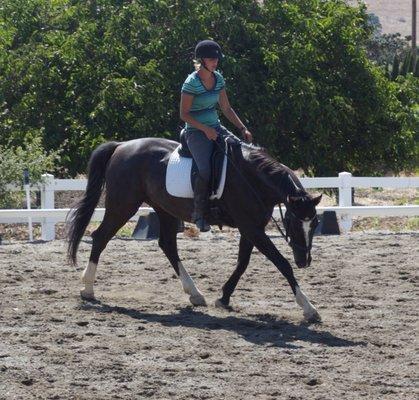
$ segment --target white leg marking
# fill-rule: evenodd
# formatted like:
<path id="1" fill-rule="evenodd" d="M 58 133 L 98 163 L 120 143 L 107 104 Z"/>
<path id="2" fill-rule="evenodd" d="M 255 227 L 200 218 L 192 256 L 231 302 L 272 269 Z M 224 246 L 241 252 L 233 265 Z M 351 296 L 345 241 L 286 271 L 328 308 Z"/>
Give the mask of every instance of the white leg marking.
<path id="1" fill-rule="evenodd" d="M 94 297 L 94 292 L 93 287 L 97 268 L 97 264 L 93 263 L 94 262 L 89 262 L 88 266 L 85 269 L 82 274 L 81 279 L 82 283 L 84 283 L 84 289 L 82 289 L 80 293 L 82 298 L 89 299 L 93 299 Z"/>
<path id="2" fill-rule="evenodd" d="M 204 297 L 201 292 L 197 289 L 194 282 L 182 264 L 179 260 L 178 267 L 179 271 L 179 275 L 183 288 L 184 292 L 190 295 L 190 300 L 193 305 L 200 305 L 205 306 L 206 302 Z"/>
<path id="3" fill-rule="evenodd" d="M 312 305 L 307 297 L 297 285 L 296 287 L 296 296 L 295 294 L 297 304 L 303 309 L 303 313 L 305 318 L 310 321 L 320 321 L 321 319 L 315 307 Z"/>

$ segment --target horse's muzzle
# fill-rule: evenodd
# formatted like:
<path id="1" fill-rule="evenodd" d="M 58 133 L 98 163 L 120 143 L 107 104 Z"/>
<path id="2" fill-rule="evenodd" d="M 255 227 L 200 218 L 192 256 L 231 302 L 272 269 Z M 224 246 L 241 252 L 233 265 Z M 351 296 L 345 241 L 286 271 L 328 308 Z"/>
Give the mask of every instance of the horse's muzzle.
<path id="1" fill-rule="evenodd" d="M 296 260 L 296 264 L 298 268 L 308 268 L 311 264 L 312 259 L 310 253 L 307 258 L 307 260 Z"/>

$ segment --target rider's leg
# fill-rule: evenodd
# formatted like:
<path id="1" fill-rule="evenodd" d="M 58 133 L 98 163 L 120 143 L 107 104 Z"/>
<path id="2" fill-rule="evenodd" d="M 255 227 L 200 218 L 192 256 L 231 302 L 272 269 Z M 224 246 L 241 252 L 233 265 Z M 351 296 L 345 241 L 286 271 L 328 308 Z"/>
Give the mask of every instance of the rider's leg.
<path id="1" fill-rule="evenodd" d="M 211 173 L 210 160 L 213 149 L 213 145 L 212 141 L 208 139 L 204 133 L 200 131 L 194 131 L 190 132 L 186 132 L 186 141 L 189 149 L 197 165 L 199 173 L 195 181 L 194 194 L 194 211 L 191 219 L 196 223 L 201 232 L 209 231 L 210 227 L 203 216 L 207 205 L 209 192 L 209 182 Z"/>

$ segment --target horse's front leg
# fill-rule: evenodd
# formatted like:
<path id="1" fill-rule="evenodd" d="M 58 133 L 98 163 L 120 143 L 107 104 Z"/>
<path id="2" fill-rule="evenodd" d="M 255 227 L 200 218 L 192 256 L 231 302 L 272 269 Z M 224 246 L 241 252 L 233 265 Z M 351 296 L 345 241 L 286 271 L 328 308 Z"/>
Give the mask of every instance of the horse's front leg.
<path id="1" fill-rule="evenodd" d="M 321 319 L 319 314 L 316 309 L 311 303 L 307 297 L 300 288 L 294 276 L 292 268 L 290 264 L 281 254 L 266 234 L 263 229 L 257 228 L 249 228 L 247 229 L 240 229 L 241 234 L 246 237 L 249 242 L 250 242 L 275 265 L 288 281 L 295 296 L 297 304 L 303 309 L 304 317 L 309 321 L 320 321 Z"/>
<path id="2" fill-rule="evenodd" d="M 223 294 L 221 298 L 216 300 L 215 305 L 219 307 L 228 307 L 230 300 L 230 298 L 236 287 L 239 280 L 247 268 L 250 258 L 253 247 L 253 244 L 246 239 L 241 235 L 239 245 L 239 251 L 237 263 L 236 268 L 228 280 L 224 285 L 222 289 Z"/>

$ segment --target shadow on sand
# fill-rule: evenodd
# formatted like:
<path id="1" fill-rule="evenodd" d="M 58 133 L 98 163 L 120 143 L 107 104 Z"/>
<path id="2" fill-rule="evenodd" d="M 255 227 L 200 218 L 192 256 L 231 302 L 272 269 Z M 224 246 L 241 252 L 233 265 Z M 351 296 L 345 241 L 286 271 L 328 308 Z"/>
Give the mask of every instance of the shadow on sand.
<path id="1" fill-rule="evenodd" d="M 279 320 L 268 314 L 253 315 L 252 319 L 233 316 L 218 317 L 204 313 L 190 306 L 180 309 L 177 314 L 161 314 L 144 312 L 130 308 L 109 305 L 99 301 L 84 301 L 79 309 L 93 311 L 101 313 L 115 313 L 128 316 L 134 319 L 148 323 L 157 323 L 169 327 L 176 327 L 180 326 L 210 331 L 215 330 L 224 330 L 234 332 L 249 342 L 259 345 L 266 345 L 275 347 L 295 349 L 304 347 L 294 342 L 305 342 L 332 347 L 342 347 L 365 346 L 366 342 L 357 342 L 337 337 L 333 333 L 311 329 L 309 324 L 302 323 L 297 325 L 284 320 Z"/>

